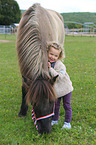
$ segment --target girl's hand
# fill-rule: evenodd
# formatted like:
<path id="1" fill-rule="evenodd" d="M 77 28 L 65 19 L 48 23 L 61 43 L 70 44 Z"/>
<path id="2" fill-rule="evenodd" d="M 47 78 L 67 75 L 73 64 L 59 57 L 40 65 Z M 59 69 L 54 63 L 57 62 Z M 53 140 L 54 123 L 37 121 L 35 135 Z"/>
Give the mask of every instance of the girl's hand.
<path id="1" fill-rule="evenodd" d="M 51 64 L 52 63 L 48 62 L 48 68 L 51 68 Z"/>

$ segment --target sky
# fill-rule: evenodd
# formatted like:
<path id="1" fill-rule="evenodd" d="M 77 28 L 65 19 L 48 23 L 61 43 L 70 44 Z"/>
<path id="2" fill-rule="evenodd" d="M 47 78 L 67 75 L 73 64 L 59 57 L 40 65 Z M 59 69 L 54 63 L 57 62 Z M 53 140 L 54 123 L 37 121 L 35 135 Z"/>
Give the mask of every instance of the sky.
<path id="1" fill-rule="evenodd" d="M 17 1 L 18 4 L 20 9 L 26 10 L 35 3 L 40 3 L 42 7 L 49 9 L 55 10 L 56 11 L 60 13 L 76 12 L 96 12 L 96 0 L 14 0 Z"/>

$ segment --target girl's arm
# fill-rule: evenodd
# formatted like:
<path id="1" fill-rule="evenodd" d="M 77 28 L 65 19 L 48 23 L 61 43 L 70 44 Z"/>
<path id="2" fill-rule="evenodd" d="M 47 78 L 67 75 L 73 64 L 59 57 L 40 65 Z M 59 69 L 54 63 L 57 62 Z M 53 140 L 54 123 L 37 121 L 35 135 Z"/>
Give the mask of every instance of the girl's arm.
<path id="1" fill-rule="evenodd" d="M 58 75 L 60 75 L 58 76 L 62 79 L 65 75 L 66 71 L 66 67 L 65 66 L 62 62 L 55 65 L 57 66 L 55 68 L 49 67 L 49 72 L 52 77 Z"/>

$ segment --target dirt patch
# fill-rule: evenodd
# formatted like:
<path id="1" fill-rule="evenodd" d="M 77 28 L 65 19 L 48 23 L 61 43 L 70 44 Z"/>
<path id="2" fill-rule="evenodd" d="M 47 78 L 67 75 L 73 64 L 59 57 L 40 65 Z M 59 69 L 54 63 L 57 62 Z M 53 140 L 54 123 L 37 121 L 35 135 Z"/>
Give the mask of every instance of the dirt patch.
<path id="1" fill-rule="evenodd" d="M 4 43 L 13 42 L 11 40 L 0 40 L 0 43 Z"/>

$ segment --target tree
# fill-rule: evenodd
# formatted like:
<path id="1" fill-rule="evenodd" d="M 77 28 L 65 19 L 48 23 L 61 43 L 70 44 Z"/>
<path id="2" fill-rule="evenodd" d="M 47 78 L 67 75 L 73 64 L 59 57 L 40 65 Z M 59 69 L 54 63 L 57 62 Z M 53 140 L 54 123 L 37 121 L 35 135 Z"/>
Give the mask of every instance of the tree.
<path id="1" fill-rule="evenodd" d="M 18 23 L 20 21 L 21 15 L 21 11 L 20 11 L 18 3 L 14 0 L 0 0 L 0 25 L 9 25 L 14 23 Z"/>

